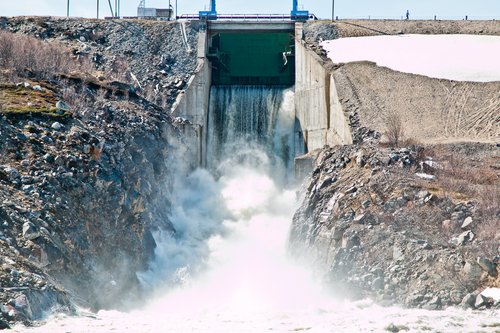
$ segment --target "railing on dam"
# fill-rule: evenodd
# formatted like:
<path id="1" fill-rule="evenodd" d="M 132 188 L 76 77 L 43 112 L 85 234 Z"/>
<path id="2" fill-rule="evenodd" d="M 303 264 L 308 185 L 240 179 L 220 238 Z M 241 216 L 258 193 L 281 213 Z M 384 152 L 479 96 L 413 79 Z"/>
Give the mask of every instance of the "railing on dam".
<path id="1" fill-rule="evenodd" d="M 268 21 L 291 21 L 292 19 L 291 15 L 287 14 L 228 14 L 224 15 L 218 14 L 216 19 L 229 20 L 236 20 L 243 21 L 247 20 Z M 186 14 L 178 16 L 177 15 L 177 19 L 185 19 L 192 20 L 199 19 L 199 15 L 195 14 Z M 309 14 L 309 20 L 317 20 L 318 18 L 313 14 Z"/>

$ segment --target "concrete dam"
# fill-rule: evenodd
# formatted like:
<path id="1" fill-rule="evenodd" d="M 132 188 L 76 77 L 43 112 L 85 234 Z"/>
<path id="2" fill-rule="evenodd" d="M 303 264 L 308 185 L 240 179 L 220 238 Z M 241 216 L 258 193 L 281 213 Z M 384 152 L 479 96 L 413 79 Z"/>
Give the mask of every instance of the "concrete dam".
<path id="1" fill-rule="evenodd" d="M 249 87 L 266 87 L 274 91 L 271 95 L 276 94 L 276 88 L 293 92 L 293 106 L 289 105 L 293 118 L 291 143 L 285 152 L 278 152 L 292 158 L 327 145 L 352 144 L 352 137 L 347 118 L 339 102 L 334 78 L 324 66 L 324 61 L 313 51 L 307 48 L 303 36 L 303 23 L 295 22 L 247 22 L 225 21 L 205 21 L 199 33 L 197 50 L 198 66 L 196 72 L 191 78 L 184 93 L 180 95 L 174 108 L 174 115 L 188 120 L 191 124 L 185 126 L 184 131 L 196 140 L 196 159 L 198 166 L 207 166 L 207 154 L 213 155 L 213 149 L 208 148 L 213 139 L 210 133 L 214 118 L 211 123 L 210 108 L 217 104 L 216 99 L 224 89 L 227 98 L 230 87 L 239 87 L 236 91 L 248 91 Z M 255 99 L 249 97 L 249 103 L 258 102 L 259 97 Z M 255 108 L 251 107 L 243 112 L 257 112 Z M 262 129 L 256 129 L 257 133 L 262 133 Z M 257 115 L 256 119 L 263 118 Z"/>

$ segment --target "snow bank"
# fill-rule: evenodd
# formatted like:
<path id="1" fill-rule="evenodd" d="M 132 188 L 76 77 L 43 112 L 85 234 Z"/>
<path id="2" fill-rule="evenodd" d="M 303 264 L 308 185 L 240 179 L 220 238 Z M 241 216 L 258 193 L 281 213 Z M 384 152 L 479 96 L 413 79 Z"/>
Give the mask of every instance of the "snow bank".
<path id="1" fill-rule="evenodd" d="M 452 35 L 400 35 L 398 36 L 383 36 L 346 38 L 322 42 L 321 46 L 326 50 L 330 59 L 336 63 L 368 60 L 375 62 L 380 66 L 384 66 L 398 71 L 424 75 L 430 77 L 462 81 L 488 82 L 495 81 L 500 81 L 500 36 Z"/>

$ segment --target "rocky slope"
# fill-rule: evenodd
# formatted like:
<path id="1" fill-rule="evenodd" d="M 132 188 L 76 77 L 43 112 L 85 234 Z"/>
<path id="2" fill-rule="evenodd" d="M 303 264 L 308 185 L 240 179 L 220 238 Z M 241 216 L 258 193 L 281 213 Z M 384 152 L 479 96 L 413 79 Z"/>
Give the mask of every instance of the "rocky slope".
<path id="1" fill-rule="evenodd" d="M 372 297 L 384 304 L 396 303 L 433 309 L 460 304 L 478 308 L 492 306 L 494 302 L 477 295 L 487 286 L 498 287 L 500 282 L 497 266 L 500 260 L 500 223 L 498 146 L 483 144 L 457 144 L 437 146 L 416 146 L 394 149 L 368 145 L 327 148 L 318 153 L 313 173 L 304 190 L 304 200 L 293 221 L 290 250 L 297 256 L 315 263 L 319 273 L 337 290 L 349 290 L 345 293 L 351 297 Z"/>
<path id="2" fill-rule="evenodd" d="M 0 277 L 1 325 L 6 326 L 8 321 L 33 321 L 55 306 L 70 312 L 74 302 L 95 309 L 138 303 L 142 294 L 136 272 L 146 269 L 148 261 L 152 260 L 155 244 L 152 233 L 156 228 L 172 229 L 167 217 L 169 183 L 176 168 L 176 160 L 183 157 L 174 153 L 182 144 L 175 120 L 170 115 L 169 109 L 189 77 L 196 69 L 196 56 L 191 52 L 196 42 L 196 27 L 186 25 L 188 40 L 183 40 L 179 24 L 141 21 L 107 21 L 40 18 L 0 18 L 0 29 L 33 36 L 72 54 L 74 59 L 91 63 L 85 69 L 87 73 L 54 73 L 47 78 L 33 73 L 13 73 L 9 68 L 2 70 L 0 92 L 3 104 L 0 121 Z M 26 105 L 18 106 L 19 95 Z"/>

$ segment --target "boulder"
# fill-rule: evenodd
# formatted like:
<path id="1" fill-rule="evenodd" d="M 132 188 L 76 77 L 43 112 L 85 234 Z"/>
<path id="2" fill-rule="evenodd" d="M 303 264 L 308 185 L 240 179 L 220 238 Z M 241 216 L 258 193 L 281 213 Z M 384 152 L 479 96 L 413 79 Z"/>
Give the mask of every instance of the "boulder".
<path id="1" fill-rule="evenodd" d="M 62 101 L 58 101 L 56 104 L 56 108 L 62 110 L 66 111 L 70 110 L 70 106 L 66 104 L 66 103 Z"/>
<path id="2" fill-rule="evenodd" d="M 474 262 L 466 262 L 463 268 L 463 271 L 468 278 L 473 279 L 479 279 L 482 274 L 482 269 Z"/>
<path id="3" fill-rule="evenodd" d="M 461 226 L 461 229 L 465 230 L 469 230 L 471 227 L 473 223 L 473 221 L 472 217 L 467 217 L 464 221 Z"/>
<path id="4" fill-rule="evenodd" d="M 359 236 L 355 233 L 345 233 L 342 238 L 342 243 L 341 247 L 344 249 L 350 249 L 354 247 L 354 246 L 358 246 L 360 245 L 360 241 Z"/>
<path id="5" fill-rule="evenodd" d="M 404 255 L 403 251 L 400 247 L 394 246 L 393 249 L 393 254 L 392 256 L 394 261 L 402 260 L 404 259 Z"/>
<path id="6" fill-rule="evenodd" d="M 372 282 L 372 288 L 374 291 L 379 290 L 385 289 L 384 288 L 384 279 L 381 277 L 376 277 Z"/>
<path id="7" fill-rule="evenodd" d="M 469 230 L 464 232 L 455 238 L 454 237 L 455 242 L 453 242 L 457 245 L 464 245 L 468 242 L 469 242 L 473 240 L 475 236 L 473 232 Z"/>
<path id="8" fill-rule="evenodd" d="M 462 299 L 461 306 L 466 309 L 471 308 L 475 308 L 475 305 L 476 299 L 478 295 L 475 293 L 469 293 Z"/>
<path id="9" fill-rule="evenodd" d="M 493 262 L 488 259 L 484 257 L 478 257 L 476 260 L 476 261 L 479 266 L 480 267 L 491 276 L 493 277 L 497 277 L 498 276 L 497 267 Z"/>
<path id="10" fill-rule="evenodd" d="M 41 236 L 40 232 L 38 230 L 34 224 L 30 222 L 25 222 L 23 225 L 23 237 L 27 240 L 33 240 Z"/>
<path id="11" fill-rule="evenodd" d="M 58 122 L 54 122 L 51 126 L 51 128 L 57 131 L 61 130 L 62 126 L 63 125 Z"/>
<path id="12" fill-rule="evenodd" d="M 431 310 L 437 310 L 441 308 L 442 304 L 441 298 L 439 296 L 435 296 L 427 303 L 423 306 L 424 309 Z"/>

